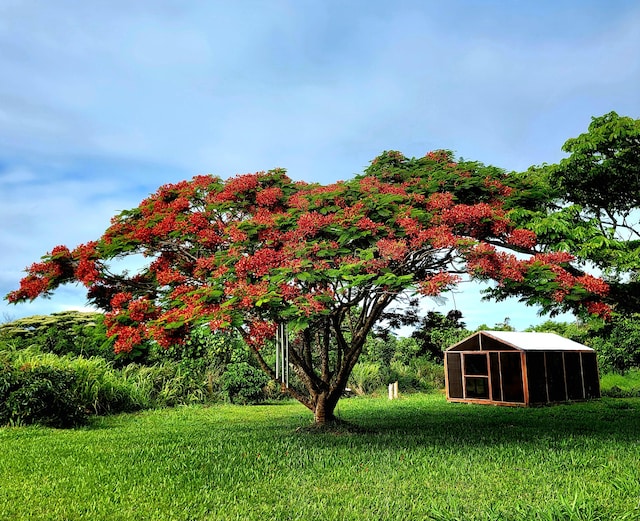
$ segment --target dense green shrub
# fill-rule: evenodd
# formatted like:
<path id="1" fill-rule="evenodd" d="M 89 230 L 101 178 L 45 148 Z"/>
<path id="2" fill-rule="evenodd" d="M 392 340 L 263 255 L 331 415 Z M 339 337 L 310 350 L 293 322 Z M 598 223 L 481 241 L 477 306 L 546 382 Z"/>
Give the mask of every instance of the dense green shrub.
<path id="1" fill-rule="evenodd" d="M 628 316 L 617 316 L 588 341 L 589 346 L 597 350 L 600 367 L 603 372 L 613 371 L 622 373 L 632 368 L 640 367 L 640 314 Z"/>
<path id="2" fill-rule="evenodd" d="M 426 355 L 412 360 L 407 364 L 397 361 L 392 362 L 390 373 L 390 381 L 398 381 L 399 388 L 403 391 L 431 391 L 444 388 L 444 367 L 431 359 L 430 355 Z"/>
<path id="3" fill-rule="evenodd" d="M 370 394 L 382 387 L 385 383 L 385 380 L 383 372 L 379 363 L 369 362 L 358 362 L 354 367 L 351 374 L 348 385 L 355 393 L 359 395 Z"/>
<path id="4" fill-rule="evenodd" d="M 444 366 L 429 359 L 429 357 L 420 357 L 411 361 L 410 365 L 415 373 L 415 377 L 419 385 L 420 390 L 427 391 L 442 389 L 444 388 L 445 384 Z"/>
<path id="5" fill-rule="evenodd" d="M 260 370 L 245 362 L 229 363 L 224 373 L 222 374 L 220 382 L 221 389 L 225 397 L 233 403 L 239 403 L 244 404 L 261 402 L 265 399 L 265 394 L 263 389 L 267 384 L 269 380 L 267 376 Z"/>
<path id="6" fill-rule="evenodd" d="M 432 360 L 428 355 L 410 360 L 408 364 L 396 359 L 392 361 L 390 367 L 386 368 L 380 364 L 371 362 L 360 362 L 355 365 L 349 381 L 349 386 L 357 395 L 371 394 L 384 388 L 387 384 L 397 381 L 399 388 L 402 392 L 421 391 L 431 391 L 444 388 L 444 367 Z"/>
<path id="7" fill-rule="evenodd" d="M 417 378 L 414 370 L 410 364 L 406 364 L 399 361 L 394 361 L 391 366 L 390 371 L 389 381 L 393 382 L 397 381 L 399 389 L 403 392 L 412 391 L 416 391 L 420 389 L 420 383 Z"/>
<path id="8" fill-rule="evenodd" d="M 62 357 L 51 353 L 42 353 L 33 348 L 14 351 L 5 351 L 3 355 L 5 366 L 15 370 L 26 367 L 35 369 L 39 368 L 63 371 L 74 375 L 74 390 L 84 409 L 94 414 L 100 414 L 122 412 L 136 410 L 149 405 L 149 400 L 133 385 L 125 379 L 120 371 L 113 367 L 112 363 L 99 357 L 84 358 L 67 355 Z"/>
<path id="9" fill-rule="evenodd" d="M 48 426 L 64 428 L 85 424 L 88 418 L 88 413 L 77 390 L 77 378 L 73 371 L 44 366 L 36 367 L 24 366 L 18 369 L 8 366 L 4 366 L 0 375 L 0 425 L 23 425 L 37 423 Z"/>
<path id="10" fill-rule="evenodd" d="M 613 373 L 606 373 L 601 376 L 601 392 L 603 396 L 618 398 L 640 397 L 640 369 L 634 368 L 627 371 L 623 374 L 617 372 Z"/>
<path id="11" fill-rule="evenodd" d="M 154 399 L 159 404 L 170 405 L 208 401 L 225 400 L 241 403 L 252 403 L 279 396 L 280 392 L 277 385 L 266 386 L 270 379 L 255 365 L 255 361 L 243 339 L 239 335 L 231 333 L 213 333 L 204 326 L 193 331 L 190 336 L 183 345 L 173 346 L 167 350 L 158 351 L 152 358 L 156 366 L 161 366 L 163 375 L 156 383 Z M 270 360 L 269 348 L 265 348 L 263 354 L 266 360 Z M 157 383 L 161 383 L 161 389 L 157 388 Z"/>
<path id="12" fill-rule="evenodd" d="M 103 414 L 133 411 L 148 407 L 150 402 L 147 396 L 123 377 L 121 371 L 117 370 L 111 363 L 101 358 L 95 357 L 87 359 L 81 357 L 77 358 L 71 358 L 67 357 L 64 363 L 68 363 L 68 367 L 76 374 L 79 393 L 86 407 L 90 408 L 94 414 Z"/>

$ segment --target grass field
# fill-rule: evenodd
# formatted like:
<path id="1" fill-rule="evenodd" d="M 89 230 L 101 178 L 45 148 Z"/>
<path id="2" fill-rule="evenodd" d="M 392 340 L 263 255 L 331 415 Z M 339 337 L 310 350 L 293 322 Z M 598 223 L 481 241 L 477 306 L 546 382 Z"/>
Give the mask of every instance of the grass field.
<path id="1" fill-rule="evenodd" d="M 332 433 L 309 430 L 310 415 L 298 403 L 245 407 L 227 405 L 168 409 L 94 419 L 89 427 L 71 431 L 26 427 L 0 429 L 0 520 L 75 520 L 201 520 L 287 520 L 395 520 L 424 519 L 447 520 L 640 520 L 640 399 L 614 399 L 534 409 L 447 404 L 442 395 L 410 395 L 392 403 L 385 399 L 344 399 L 339 406 L 340 417 L 359 428 L 343 428 Z"/>

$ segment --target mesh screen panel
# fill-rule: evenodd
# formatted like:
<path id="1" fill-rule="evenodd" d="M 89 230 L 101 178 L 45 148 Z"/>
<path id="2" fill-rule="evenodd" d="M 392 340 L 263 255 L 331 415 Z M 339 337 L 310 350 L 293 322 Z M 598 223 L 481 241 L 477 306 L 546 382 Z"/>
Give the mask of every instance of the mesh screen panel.
<path id="1" fill-rule="evenodd" d="M 567 352 L 564 354 L 565 358 L 565 365 L 568 400 L 579 400 L 584 398 L 584 393 L 582 379 L 582 373 L 580 359 L 581 352 Z"/>
<path id="2" fill-rule="evenodd" d="M 446 353 L 447 361 L 447 374 L 449 390 L 449 396 L 452 398 L 463 398 L 462 374 L 461 359 L 461 355 L 457 353 L 448 352 L 450 353 Z"/>
<path id="3" fill-rule="evenodd" d="M 532 403 L 546 403 L 548 399 L 547 396 L 547 383 L 545 365 L 545 352 L 529 352 L 526 354 L 527 366 L 527 375 L 529 391 L 529 401 Z"/>
<path id="4" fill-rule="evenodd" d="M 588 352 L 586 353 L 581 353 L 582 357 L 583 370 L 585 393 L 585 398 L 595 398 L 600 397 L 600 391 L 598 370 L 597 363 L 597 355 L 593 352 Z"/>
<path id="5" fill-rule="evenodd" d="M 519 352 L 510 353 L 502 352 L 500 356 L 502 374 L 503 392 L 503 400 L 507 402 L 524 403 L 524 395 L 520 354 Z"/>

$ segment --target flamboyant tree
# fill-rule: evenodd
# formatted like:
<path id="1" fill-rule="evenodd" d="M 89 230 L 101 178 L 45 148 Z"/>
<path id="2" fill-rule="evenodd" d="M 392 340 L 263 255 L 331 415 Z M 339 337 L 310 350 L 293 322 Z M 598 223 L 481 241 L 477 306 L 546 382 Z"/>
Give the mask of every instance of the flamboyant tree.
<path id="1" fill-rule="evenodd" d="M 547 309 L 580 309 L 607 315 L 608 307 L 599 300 L 607 293 L 607 284 L 588 275 L 574 276 L 567 269 L 573 257 L 564 253 L 516 255 L 507 251 L 530 252 L 537 240 L 533 232 L 513 227 L 509 214 L 517 200 L 502 171 L 471 162 L 455 163 L 450 152 L 437 151 L 415 160 L 396 152 L 386 152 L 374 160 L 365 173 L 347 181 L 325 186 L 291 181 L 281 169 L 234 177 L 225 181 L 209 175 L 162 187 L 134 209 L 119 213 L 101 238 L 72 250 L 60 245 L 30 267 L 18 290 L 6 296 L 11 303 L 48 295 L 60 284 L 77 281 L 87 286 L 89 300 L 106 311 L 106 321 L 117 351 L 125 352 L 150 339 L 165 347 L 181 343 L 192 329 L 206 325 L 213 330 L 234 329 L 243 335 L 262 369 L 273 379 L 276 373 L 263 356 L 260 348 L 274 339 L 278 323 L 288 324 L 290 343 L 289 362 L 303 386 L 283 389 L 312 410 L 317 424 L 333 420 L 335 408 L 372 327 L 383 317 L 391 304 L 410 294 L 436 296 L 456 285 L 464 274 L 480 279 L 496 281 L 503 290 Z M 110 261 L 139 253 L 149 259 L 146 267 L 131 275 L 110 270 Z"/>

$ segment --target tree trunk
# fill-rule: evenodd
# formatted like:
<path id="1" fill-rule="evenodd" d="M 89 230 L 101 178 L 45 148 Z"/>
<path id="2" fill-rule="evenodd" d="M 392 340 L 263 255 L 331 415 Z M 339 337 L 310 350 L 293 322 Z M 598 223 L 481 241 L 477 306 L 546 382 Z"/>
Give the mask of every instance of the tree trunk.
<path id="1" fill-rule="evenodd" d="M 316 425 L 324 425 L 332 423 L 336 420 L 334 412 L 338 401 L 328 392 L 317 393 L 315 398 L 314 409 L 314 419 Z"/>

